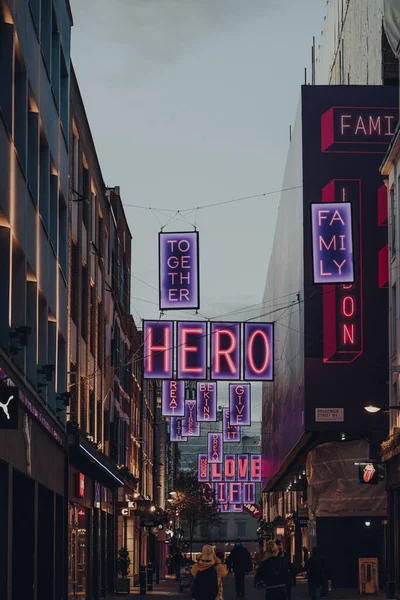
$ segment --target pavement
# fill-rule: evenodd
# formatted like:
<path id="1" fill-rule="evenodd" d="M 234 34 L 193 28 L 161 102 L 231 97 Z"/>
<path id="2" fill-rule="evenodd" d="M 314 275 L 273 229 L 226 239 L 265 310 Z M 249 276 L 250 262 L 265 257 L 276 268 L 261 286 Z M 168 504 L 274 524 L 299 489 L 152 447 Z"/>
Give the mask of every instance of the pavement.
<path id="1" fill-rule="evenodd" d="M 146 596 L 140 596 L 143 598 L 153 598 L 159 600 L 169 600 L 172 598 L 180 598 L 183 600 L 188 600 L 192 598 L 189 590 L 184 593 L 179 593 L 179 583 L 172 578 L 153 585 L 153 592 L 147 591 Z M 333 589 L 325 600 L 359 600 L 360 596 L 357 589 Z M 265 590 L 261 589 L 255 589 L 253 576 L 246 577 L 246 589 L 245 600 L 265 600 Z M 308 600 L 308 593 L 306 581 L 298 581 L 297 585 L 292 590 L 292 600 Z M 234 585 L 234 579 L 232 575 L 228 575 L 224 580 L 224 600 L 236 600 Z M 109 600 L 132 600 L 140 595 L 139 588 L 135 588 L 131 594 L 120 594 L 109 597 Z M 368 596 L 368 600 L 383 600 L 385 597 L 384 593 L 378 596 Z"/>

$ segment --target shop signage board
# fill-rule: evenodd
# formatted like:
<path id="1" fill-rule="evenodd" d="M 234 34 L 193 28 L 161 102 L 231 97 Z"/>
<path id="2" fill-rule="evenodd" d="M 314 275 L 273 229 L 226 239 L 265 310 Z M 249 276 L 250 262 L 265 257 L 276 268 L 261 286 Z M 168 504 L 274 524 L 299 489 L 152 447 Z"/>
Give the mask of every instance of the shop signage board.
<path id="1" fill-rule="evenodd" d="M 0 386 L 0 429 L 18 429 L 18 388 L 9 386 Z"/>
<path id="2" fill-rule="evenodd" d="M 160 310 L 171 310 L 200 309 L 199 262 L 199 236 L 197 231 L 190 232 L 168 233 L 159 232 L 159 270 Z"/>

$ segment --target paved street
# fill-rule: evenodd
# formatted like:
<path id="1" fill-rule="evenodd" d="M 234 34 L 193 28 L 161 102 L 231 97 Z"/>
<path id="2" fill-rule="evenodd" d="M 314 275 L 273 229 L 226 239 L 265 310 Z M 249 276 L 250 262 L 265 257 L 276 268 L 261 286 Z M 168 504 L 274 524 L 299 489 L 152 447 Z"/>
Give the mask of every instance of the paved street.
<path id="1" fill-rule="evenodd" d="M 153 592 L 147 592 L 146 597 L 150 598 L 154 596 L 158 600 L 168 600 L 173 597 L 187 600 L 191 598 L 190 593 L 179 593 L 179 584 L 173 580 L 169 579 L 154 586 Z M 354 600 L 359 599 L 358 591 L 354 589 L 338 589 L 331 592 L 326 600 Z M 263 600 L 265 596 L 265 591 L 261 589 L 255 589 L 253 583 L 253 577 L 248 577 L 246 581 L 246 594 L 245 598 L 248 600 Z M 234 579 L 232 575 L 228 575 L 224 580 L 224 600 L 235 600 Z M 292 600 L 308 600 L 307 587 L 305 582 L 300 582 L 292 591 Z M 137 588 L 132 595 L 126 596 L 121 594 L 113 597 L 113 600 L 121 600 L 124 598 L 130 600 L 135 597 L 140 595 Z M 369 596 L 368 600 L 382 600 L 384 597 L 384 593 L 379 596 Z"/>

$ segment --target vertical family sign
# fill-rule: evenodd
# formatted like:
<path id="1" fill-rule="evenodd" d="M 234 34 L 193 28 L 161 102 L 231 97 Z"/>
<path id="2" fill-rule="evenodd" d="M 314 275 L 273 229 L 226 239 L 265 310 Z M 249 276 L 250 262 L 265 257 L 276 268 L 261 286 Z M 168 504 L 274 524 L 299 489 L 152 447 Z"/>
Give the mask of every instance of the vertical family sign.
<path id="1" fill-rule="evenodd" d="M 159 270 L 160 310 L 183 309 L 196 309 L 200 308 L 199 295 L 199 253 L 198 232 L 167 233 L 159 232 Z"/>

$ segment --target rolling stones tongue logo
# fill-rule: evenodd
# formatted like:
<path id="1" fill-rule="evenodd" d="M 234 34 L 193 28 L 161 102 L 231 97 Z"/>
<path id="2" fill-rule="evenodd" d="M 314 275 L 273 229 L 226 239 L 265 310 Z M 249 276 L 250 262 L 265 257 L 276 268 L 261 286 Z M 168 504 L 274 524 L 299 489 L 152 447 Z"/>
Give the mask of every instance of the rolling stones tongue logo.
<path id="1" fill-rule="evenodd" d="M 364 482 L 369 483 L 372 479 L 376 471 L 374 465 L 372 464 L 367 464 L 364 469 L 363 472 L 363 478 Z"/>

